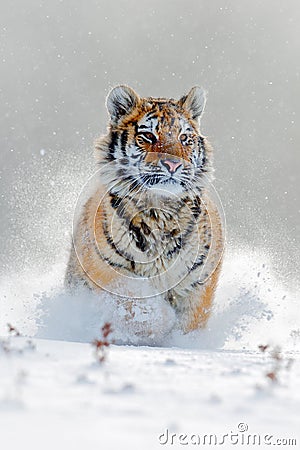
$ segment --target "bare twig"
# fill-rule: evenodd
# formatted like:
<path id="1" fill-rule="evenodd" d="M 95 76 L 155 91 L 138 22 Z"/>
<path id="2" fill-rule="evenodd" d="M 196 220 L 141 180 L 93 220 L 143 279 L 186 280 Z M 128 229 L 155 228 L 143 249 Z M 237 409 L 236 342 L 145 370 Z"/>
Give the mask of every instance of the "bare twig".
<path id="1" fill-rule="evenodd" d="M 102 364 L 106 359 L 107 353 L 107 348 L 111 345 L 111 341 L 109 340 L 109 336 L 112 332 L 111 324 L 107 322 L 104 325 L 101 329 L 101 338 L 99 339 L 95 339 L 92 343 L 92 345 L 95 349 L 95 355 L 98 362 Z"/>

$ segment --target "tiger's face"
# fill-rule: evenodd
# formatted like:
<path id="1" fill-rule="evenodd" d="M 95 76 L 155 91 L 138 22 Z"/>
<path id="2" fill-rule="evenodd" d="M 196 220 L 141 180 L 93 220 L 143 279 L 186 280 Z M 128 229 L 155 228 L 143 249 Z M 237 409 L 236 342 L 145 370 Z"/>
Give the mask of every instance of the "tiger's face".
<path id="1" fill-rule="evenodd" d="M 204 109 L 205 101 L 204 92 L 199 88 L 193 88 L 188 94 L 179 100 L 156 98 L 141 98 L 130 88 L 126 86 L 118 86 L 111 91 L 107 99 L 107 107 L 111 118 L 109 134 L 98 142 L 96 146 L 102 153 L 102 162 L 109 162 L 104 174 L 105 180 L 109 185 L 110 190 L 115 193 L 126 192 L 153 192 L 165 195 L 173 193 L 177 194 L 201 188 L 207 179 L 206 175 L 210 170 L 210 146 L 199 131 L 199 120 Z"/>

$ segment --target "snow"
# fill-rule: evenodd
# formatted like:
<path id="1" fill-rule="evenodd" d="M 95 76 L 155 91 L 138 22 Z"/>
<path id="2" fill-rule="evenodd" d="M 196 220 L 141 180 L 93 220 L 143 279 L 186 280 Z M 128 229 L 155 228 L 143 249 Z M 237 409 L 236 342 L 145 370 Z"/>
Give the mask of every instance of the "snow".
<path id="1" fill-rule="evenodd" d="M 172 345 L 188 347 L 234 350 L 256 350 L 257 346 L 265 342 L 276 345 L 280 345 L 286 350 L 294 350 L 299 347 L 300 341 L 293 337 L 300 329 L 300 313 L 297 295 L 280 284 L 272 271 L 268 258 L 264 253 L 247 248 L 236 250 L 227 248 L 222 274 L 215 301 L 214 309 L 206 329 L 184 335 L 176 331 L 174 312 L 160 297 L 145 298 L 135 306 L 135 320 L 126 320 L 121 298 L 104 291 L 101 296 L 94 296 L 89 292 L 83 291 L 73 295 L 66 294 L 62 286 L 65 264 L 61 263 L 53 266 L 49 273 L 40 273 L 31 269 L 22 273 L 11 274 L 0 277 L 0 286 L 3 296 L 0 306 L 0 336 L 6 333 L 6 323 L 11 323 L 19 329 L 22 334 L 50 339 L 86 342 L 90 342 L 96 336 L 104 322 L 112 322 L 115 330 L 114 339 L 120 344 L 149 345 Z M 142 334 L 136 329 L 140 326 L 152 329 L 153 333 Z M 147 287 L 145 282 L 142 288 L 145 296 Z"/>
<path id="2" fill-rule="evenodd" d="M 135 308 L 135 317 L 128 320 L 119 299 L 106 292 L 97 297 L 83 291 L 71 296 L 64 291 L 62 284 L 65 265 L 61 263 L 47 274 L 25 272 L 2 277 L 0 285 L 3 296 L 0 305 L 0 376 L 0 410 L 1 448 L 48 449 L 119 449 L 152 449 L 164 447 L 180 448 L 184 445 L 194 445 L 194 439 L 202 440 L 204 435 L 215 435 L 219 445 L 227 449 L 242 444 L 242 439 L 259 433 L 262 449 L 276 444 L 275 439 L 299 439 L 300 379 L 300 343 L 299 310 L 296 296 L 280 284 L 272 272 L 266 255 L 250 249 L 229 250 L 225 259 L 222 278 L 217 292 L 214 311 L 206 329 L 183 335 L 176 328 L 176 320 L 173 310 L 159 299 L 145 299 Z M 95 338 L 101 338 L 101 327 L 106 322 L 111 322 L 113 331 L 103 364 L 98 361 L 91 343 Z M 14 332 L 8 333 L 7 322 L 19 330 L 22 336 L 13 336 Z M 268 345 L 264 352 L 259 350 L 258 345 Z M 228 434 L 226 443 L 221 443 L 224 434 Z"/>
<path id="3" fill-rule="evenodd" d="M 35 349 L 28 349 L 25 338 L 13 338 L 12 347 L 25 348 L 21 355 L 12 349 L 10 354 L 1 355 L 1 368 L 0 415 L 2 448 L 58 449 L 69 448 L 74 450 L 84 448 L 97 449 L 140 448 L 151 449 L 163 447 L 158 438 L 168 430 L 177 436 L 172 447 L 177 448 L 181 446 L 178 440 L 180 434 L 215 434 L 220 438 L 227 433 L 242 434 L 237 427 L 242 423 L 248 426 L 247 434 L 272 435 L 276 438 L 298 438 L 300 391 L 300 365 L 299 354 L 292 352 L 284 356 L 295 358 L 292 370 L 283 371 L 280 383 L 275 384 L 268 380 L 265 375 L 272 365 L 269 357 L 257 352 L 191 350 L 175 348 L 162 348 L 114 346 L 108 349 L 107 359 L 102 365 L 96 361 L 90 344 L 34 339 Z"/>

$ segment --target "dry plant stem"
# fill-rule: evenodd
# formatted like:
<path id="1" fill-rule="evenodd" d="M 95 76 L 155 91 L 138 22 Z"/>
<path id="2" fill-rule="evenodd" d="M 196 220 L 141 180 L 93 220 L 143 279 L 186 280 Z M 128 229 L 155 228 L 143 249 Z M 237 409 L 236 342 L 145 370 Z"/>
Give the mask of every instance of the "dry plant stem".
<path id="1" fill-rule="evenodd" d="M 106 359 L 106 349 L 111 345 L 111 341 L 108 339 L 110 334 L 112 333 L 111 323 L 106 322 L 101 329 L 101 338 L 99 339 L 95 339 L 92 343 L 92 345 L 95 349 L 95 355 L 97 360 L 100 364 L 104 362 Z"/>

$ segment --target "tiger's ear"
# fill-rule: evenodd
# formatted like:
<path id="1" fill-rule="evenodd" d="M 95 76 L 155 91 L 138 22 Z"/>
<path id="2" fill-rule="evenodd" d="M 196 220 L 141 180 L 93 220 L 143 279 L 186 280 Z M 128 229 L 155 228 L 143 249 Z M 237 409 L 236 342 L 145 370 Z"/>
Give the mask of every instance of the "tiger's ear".
<path id="1" fill-rule="evenodd" d="M 179 100 L 179 104 L 190 113 L 193 119 L 200 119 L 200 118 L 203 113 L 205 107 L 206 101 L 206 96 L 205 92 L 201 87 L 197 86 L 195 86 L 190 90 L 188 94 L 184 96 Z"/>
<path id="2" fill-rule="evenodd" d="M 106 100 L 106 106 L 111 118 L 112 123 L 117 123 L 121 117 L 129 113 L 138 103 L 140 99 L 138 95 L 134 90 L 129 87 L 125 85 L 120 85 L 113 88 L 109 93 Z"/>

